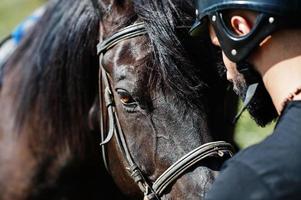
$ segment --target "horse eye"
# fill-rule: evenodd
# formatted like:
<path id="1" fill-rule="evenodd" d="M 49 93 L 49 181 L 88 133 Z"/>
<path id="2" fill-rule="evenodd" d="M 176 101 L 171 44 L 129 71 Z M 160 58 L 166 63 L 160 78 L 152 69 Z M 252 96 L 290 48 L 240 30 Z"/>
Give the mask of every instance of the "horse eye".
<path id="1" fill-rule="evenodd" d="M 121 89 L 117 89 L 116 91 L 119 96 L 121 103 L 127 106 L 128 105 L 130 105 L 136 103 L 136 102 L 130 94 L 125 90 Z"/>

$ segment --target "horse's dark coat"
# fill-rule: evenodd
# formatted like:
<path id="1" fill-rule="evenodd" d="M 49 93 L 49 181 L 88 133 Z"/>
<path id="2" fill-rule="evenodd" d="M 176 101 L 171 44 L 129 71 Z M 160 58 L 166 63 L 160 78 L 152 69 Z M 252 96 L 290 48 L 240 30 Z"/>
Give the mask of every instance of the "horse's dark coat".
<path id="1" fill-rule="evenodd" d="M 99 13 L 95 11 L 90 0 L 51 0 L 46 12 L 32 31 L 24 40 L 5 67 L 3 83 L 0 93 L 0 200 L 43 199 L 98 199 L 107 194 L 113 199 L 125 199 L 111 188 L 115 187 L 100 164 L 99 134 L 90 131 L 88 121 L 89 112 L 98 94 L 98 59 L 96 53 L 96 45 L 100 36 L 105 37 L 138 19 L 146 22 L 148 30 L 148 38 L 142 38 L 122 44 L 115 63 L 106 57 L 107 62 L 111 61 L 112 79 L 116 87 L 117 70 L 116 66 L 134 64 L 131 81 L 135 80 L 136 95 L 140 102 L 140 107 L 145 113 L 138 116 L 122 112 L 122 104 L 118 103 L 118 109 L 125 132 L 135 130 L 129 138 L 134 154 L 148 174 L 153 175 L 150 179 L 154 178 L 169 164 L 191 148 L 207 141 L 223 138 L 226 127 L 223 114 L 224 105 L 219 100 L 224 98 L 225 90 L 215 68 L 216 59 L 215 52 L 210 47 L 208 41 L 198 41 L 187 37 L 186 30 L 178 31 L 177 26 L 189 26 L 193 18 L 192 1 L 148 1 L 144 0 L 128 1 L 117 0 L 113 2 L 99 1 Z M 112 158 L 111 163 L 116 164 L 116 170 L 122 171 L 121 157 Z M 208 176 L 208 182 L 212 181 L 212 173 L 205 168 L 202 184 L 207 185 L 206 173 Z M 152 160 L 145 158 L 141 148 L 149 149 Z M 142 53 L 140 59 L 131 51 L 135 48 Z M 154 174 L 155 163 L 161 163 L 161 167 Z M 115 178 L 116 183 L 127 183 L 127 177 L 121 181 Z M 203 194 L 204 191 L 194 190 L 193 195 Z M 116 48 L 110 55 L 116 58 Z M 171 142 L 164 143 L 166 138 L 172 138 Z M 124 187 L 123 192 L 128 195 L 132 190 L 125 191 Z M 182 179 L 190 182 L 188 176 Z M 110 152 L 116 155 L 112 147 Z M 121 55 L 128 57 L 121 60 Z M 157 137 L 150 137 L 155 132 Z M 167 161 L 162 165 L 162 159 Z M 132 48 L 127 50 L 126 45 Z M 182 185 L 175 187 L 181 189 Z M 106 63 L 107 68 L 111 65 Z"/>

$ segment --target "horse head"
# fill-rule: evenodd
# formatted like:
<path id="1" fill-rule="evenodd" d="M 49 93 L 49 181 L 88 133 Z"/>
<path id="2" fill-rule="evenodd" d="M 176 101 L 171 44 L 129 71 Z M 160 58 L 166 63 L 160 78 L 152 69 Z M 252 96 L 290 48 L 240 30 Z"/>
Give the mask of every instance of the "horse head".
<path id="1" fill-rule="evenodd" d="M 230 154 L 230 146 L 224 143 L 213 143 L 217 138 L 216 130 L 227 129 L 222 113 L 223 106 L 215 106 L 219 109 L 213 109 L 214 102 L 224 97 L 225 89 L 215 66 L 216 62 L 214 51 L 210 51 L 209 41 L 198 41 L 189 37 L 187 28 L 192 22 L 192 15 L 193 9 L 192 2 L 183 3 L 174 1 L 163 2 L 159 1 L 123 1 L 110 0 L 99 3 L 94 1 L 95 8 L 101 17 L 99 31 L 99 44 L 97 49 L 99 57 L 99 99 L 91 110 L 91 116 L 97 119 L 94 127 L 100 128 L 102 139 L 103 159 L 114 180 L 122 192 L 133 198 L 144 196 L 149 199 L 167 199 L 172 198 L 199 199 L 203 197 L 206 191 L 210 186 L 221 164 L 226 158 L 225 154 Z M 194 163 L 187 158 L 194 153 L 203 158 Z M 224 139 L 229 136 L 225 132 Z M 189 165 L 185 169 L 181 165 Z M 180 161 L 187 159 L 185 164 Z M 178 17 L 184 18 L 179 21 Z M 220 127 L 216 128 L 217 123 Z"/>

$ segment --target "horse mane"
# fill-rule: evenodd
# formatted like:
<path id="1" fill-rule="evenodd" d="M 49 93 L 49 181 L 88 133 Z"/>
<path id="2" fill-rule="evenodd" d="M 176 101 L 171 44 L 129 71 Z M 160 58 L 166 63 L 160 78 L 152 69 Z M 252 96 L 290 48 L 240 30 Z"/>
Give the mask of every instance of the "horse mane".
<path id="1" fill-rule="evenodd" d="M 82 145 L 81 139 L 89 135 L 84 131 L 88 129 L 87 114 L 94 100 L 97 90 L 97 85 L 98 59 L 96 53 L 96 47 L 98 36 L 99 17 L 95 12 L 90 0 L 54 0 L 49 2 L 46 12 L 24 40 L 5 66 L 5 75 L 12 74 L 16 81 L 16 85 L 10 87 L 16 91 L 13 104 L 14 104 L 16 113 L 15 132 L 20 132 L 28 120 L 35 126 L 36 130 L 45 132 L 40 136 L 48 140 L 50 148 L 60 142 L 65 144 L 67 141 L 79 146 Z M 38 137 L 39 134 L 33 133 L 33 137 Z"/>

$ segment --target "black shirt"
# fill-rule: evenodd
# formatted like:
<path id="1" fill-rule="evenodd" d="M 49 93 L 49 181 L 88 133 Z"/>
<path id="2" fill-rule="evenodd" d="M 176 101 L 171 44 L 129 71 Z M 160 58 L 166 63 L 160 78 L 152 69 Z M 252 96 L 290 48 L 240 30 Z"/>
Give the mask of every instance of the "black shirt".
<path id="1" fill-rule="evenodd" d="M 220 174 L 212 186 L 205 199 L 208 200 L 291 200 L 301 200 L 301 100 L 289 103 L 279 120 L 273 134 L 260 143 L 252 146 L 239 152 L 232 158 L 225 162 Z"/>

